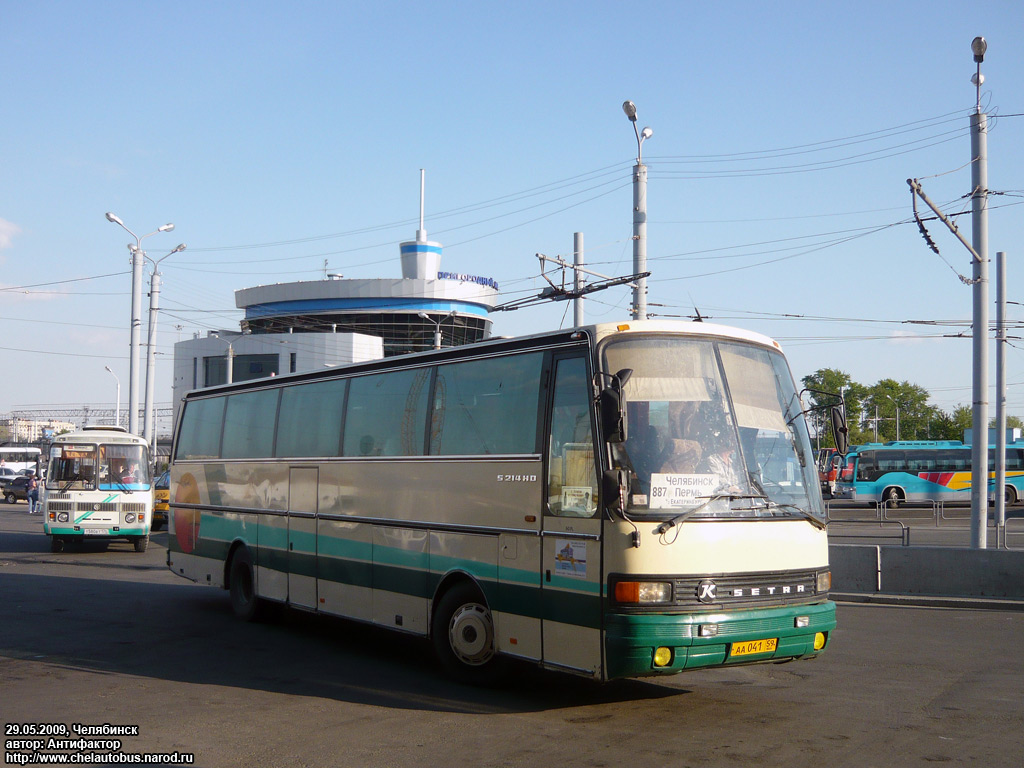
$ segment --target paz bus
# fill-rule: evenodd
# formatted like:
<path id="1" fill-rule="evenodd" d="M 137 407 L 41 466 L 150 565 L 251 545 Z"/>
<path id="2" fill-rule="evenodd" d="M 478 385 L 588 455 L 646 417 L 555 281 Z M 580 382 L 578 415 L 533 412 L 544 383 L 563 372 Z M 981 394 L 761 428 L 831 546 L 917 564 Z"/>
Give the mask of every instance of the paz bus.
<path id="1" fill-rule="evenodd" d="M 835 621 L 823 507 L 810 440 L 793 378 L 777 343 L 761 335 L 705 323 L 644 321 L 585 327 L 214 387 L 186 394 L 176 425 L 172 456 L 168 567 L 181 577 L 228 590 L 233 611 L 249 620 L 269 601 L 429 637 L 444 669 L 461 680 L 490 680 L 506 656 L 604 681 L 623 677 L 667 675 L 694 668 L 814 658 L 826 650 Z"/>
<path id="2" fill-rule="evenodd" d="M 28 470 L 33 470 L 38 476 L 40 469 L 39 465 L 41 453 L 40 447 L 33 447 L 0 446 L 0 466 L 16 474 Z"/>
<path id="3" fill-rule="evenodd" d="M 127 433 L 123 428 L 111 426 L 85 426 L 82 430 L 58 435 L 50 445 L 43 503 L 44 533 L 50 537 L 52 552 L 61 552 L 70 543 L 86 540 L 108 542 L 115 539 L 127 539 L 137 552 L 145 552 L 148 545 L 152 512 L 152 495 L 149 473 L 149 444 L 141 437 Z"/>
<path id="4" fill-rule="evenodd" d="M 972 476 L 972 447 L 959 441 L 891 441 L 886 443 L 869 443 L 849 449 L 836 484 L 835 497 L 848 500 L 872 503 L 884 502 L 891 507 L 903 502 L 921 502 L 938 501 L 967 502 L 971 500 Z M 1003 491 L 1006 505 L 1014 504 L 1024 496 L 1024 443 L 1008 442 L 1006 448 L 1006 476 Z M 994 496 L 994 446 L 989 445 L 989 499 Z"/>

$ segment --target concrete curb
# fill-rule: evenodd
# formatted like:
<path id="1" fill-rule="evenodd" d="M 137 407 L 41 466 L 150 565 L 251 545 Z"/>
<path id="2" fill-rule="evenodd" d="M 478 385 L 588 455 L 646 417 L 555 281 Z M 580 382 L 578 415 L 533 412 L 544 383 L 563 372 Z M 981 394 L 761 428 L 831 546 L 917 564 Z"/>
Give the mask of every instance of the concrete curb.
<path id="1" fill-rule="evenodd" d="M 1024 611 L 1024 601 L 1018 600 L 974 597 L 933 596 L 879 593 L 844 593 L 830 592 L 830 599 L 838 603 L 851 603 L 914 607 L 1016 611 Z"/>

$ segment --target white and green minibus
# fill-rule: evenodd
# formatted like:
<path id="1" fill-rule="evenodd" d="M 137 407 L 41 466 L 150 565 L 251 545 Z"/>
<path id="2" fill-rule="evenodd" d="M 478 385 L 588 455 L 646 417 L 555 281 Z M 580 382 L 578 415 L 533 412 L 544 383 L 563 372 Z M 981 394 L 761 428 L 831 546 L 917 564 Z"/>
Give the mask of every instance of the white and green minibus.
<path id="1" fill-rule="evenodd" d="M 68 544 L 86 540 L 107 542 L 124 538 L 133 545 L 136 552 L 145 552 L 148 546 L 152 514 L 152 497 L 149 447 L 144 438 L 127 433 L 123 428 L 111 426 L 86 426 L 79 431 L 57 435 L 50 446 L 43 500 L 44 533 L 50 537 L 52 552 L 62 552 Z"/>
<path id="2" fill-rule="evenodd" d="M 812 658 L 825 651 L 835 624 L 823 506 L 811 444 L 793 378 L 778 344 L 760 335 L 705 323 L 641 321 L 585 327 L 197 390 L 185 396 L 176 427 L 172 458 L 168 565 L 176 575 L 228 590 L 235 613 L 249 620 L 266 600 L 429 637 L 444 667 L 461 679 L 488 680 L 505 656 L 602 680 L 671 674 L 694 668 Z"/>

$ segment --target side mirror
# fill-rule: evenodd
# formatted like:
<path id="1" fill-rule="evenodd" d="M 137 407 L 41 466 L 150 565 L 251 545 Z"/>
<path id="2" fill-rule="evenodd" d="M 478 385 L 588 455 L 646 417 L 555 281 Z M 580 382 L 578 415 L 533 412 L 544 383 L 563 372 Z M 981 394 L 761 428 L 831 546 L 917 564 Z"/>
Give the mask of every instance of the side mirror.
<path id="1" fill-rule="evenodd" d="M 627 418 L 623 398 L 623 389 L 634 370 L 626 368 L 619 371 L 611 377 L 611 383 L 600 392 L 598 403 L 601 420 L 607 442 L 612 443 L 624 443 L 627 438 Z"/>
<path id="2" fill-rule="evenodd" d="M 619 509 L 622 498 L 622 492 L 628 483 L 628 472 L 625 470 L 605 470 L 602 477 L 602 496 L 605 510 L 614 510 Z"/>
<path id="3" fill-rule="evenodd" d="M 615 389 L 608 387 L 601 391 L 599 398 L 599 409 L 606 440 L 610 443 L 624 443 L 627 437 L 627 429 L 626 416 L 620 393 Z"/>
<path id="4" fill-rule="evenodd" d="M 849 434 L 844 413 L 839 406 L 833 406 L 830 410 L 832 432 L 837 451 L 840 455 L 845 455 L 849 447 Z"/>

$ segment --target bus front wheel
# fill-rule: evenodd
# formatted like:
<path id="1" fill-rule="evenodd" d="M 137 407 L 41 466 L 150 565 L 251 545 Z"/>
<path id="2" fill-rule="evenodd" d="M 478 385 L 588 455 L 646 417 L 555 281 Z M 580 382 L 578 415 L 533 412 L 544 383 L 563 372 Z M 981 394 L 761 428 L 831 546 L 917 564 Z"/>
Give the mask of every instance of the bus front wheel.
<path id="1" fill-rule="evenodd" d="M 494 648 L 494 632 L 492 616 L 479 590 L 469 583 L 464 582 L 456 585 L 443 595 L 437 606 L 432 619 L 432 640 L 435 652 L 441 664 L 448 673 L 460 681 L 475 684 L 483 684 L 491 682 L 497 678 L 502 668 Z"/>
<path id="2" fill-rule="evenodd" d="M 148 535 L 141 537 L 134 537 L 132 540 L 135 552 L 142 553 L 147 550 L 149 541 L 149 536 Z"/>
<path id="3" fill-rule="evenodd" d="M 60 553 L 64 551 L 65 547 L 65 543 L 63 539 L 57 536 L 51 536 L 50 547 L 52 553 Z"/>
<path id="4" fill-rule="evenodd" d="M 885 505 L 891 508 L 897 508 L 902 500 L 902 496 L 899 490 L 893 486 L 884 491 L 882 498 Z"/>
<path id="5" fill-rule="evenodd" d="M 1018 501 L 1015 486 L 1007 485 L 1004 489 L 1004 502 L 1007 507 L 1014 504 Z"/>
<path id="6" fill-rule="evenodd" d="M 253 571 L 252 558 L 247 548 L 243 547 L 238 549 L 232 558 L 229 574 L 229 586 L 232 608 L 235 615 L 245 621 L 252 621 L 258 618 L 260 606 L 260 600 L 255 593 L 255 584 Z"/>

